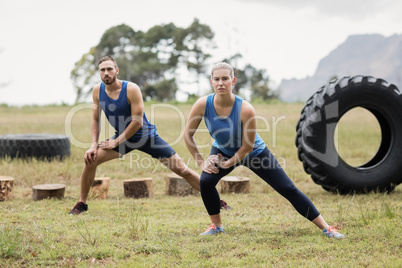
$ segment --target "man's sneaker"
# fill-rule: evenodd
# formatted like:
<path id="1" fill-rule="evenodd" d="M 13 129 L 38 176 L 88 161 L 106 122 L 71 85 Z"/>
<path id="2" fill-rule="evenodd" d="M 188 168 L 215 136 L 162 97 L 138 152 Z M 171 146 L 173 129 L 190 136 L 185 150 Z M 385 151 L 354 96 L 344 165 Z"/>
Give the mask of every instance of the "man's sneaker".
<path id="1" fill-rule="evenodd" d="M 221 233 L 225 233 L 224 228 L 222 227 L 217 226 L 213 224 L 211 224 L 207 229 L 206 231 L 200 234 L 201 236 L 208 235 L 213 235 Z"/>
<path id="2" fill-rule="evenodd" d="M 88 210 L 88 205 L 82 202 L 78 202 L 75 206 L 70 212 L 69 214 L 72 215 L 77 215 Z"/>
<path id="3" fill-rule="evenodd" d="M 343 234 L 339 233 L 340 228 L 336 226 L 330 226 L 323 230 L 323 234 L 328 237 L 333 238 L 333 237 L 339 239 L 343 239 L 345 236 Z"/>
<path id="4" fill-rule="evenodd" d="M 224 200 L 220 200 L 220 208 L 223 209 L 228 210 L 229 209 L 233 209 L 231 207 L 227 205 L 227 204 Z"/>

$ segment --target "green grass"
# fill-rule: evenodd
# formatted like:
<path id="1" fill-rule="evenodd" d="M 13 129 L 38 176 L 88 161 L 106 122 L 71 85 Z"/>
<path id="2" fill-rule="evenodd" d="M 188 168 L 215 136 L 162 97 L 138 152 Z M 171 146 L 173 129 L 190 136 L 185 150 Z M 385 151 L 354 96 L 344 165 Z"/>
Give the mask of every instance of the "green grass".
<path id="1" fill-rule="evenodd" d="M 246 168 L 237 168 L 231 175 L 246 176 L 251 178 L 251 189 L 248 195 L 225 194 L 220 197 L 235 209 L 221 212 L 227 234 L 214 237 L 203 237 L 197 236 L 209 225 L 209 219 L 199 195 L 184 197 L 173 197 L 165 195 L 165 175 L 171 172 L 143 153 L 133 153 L 123 158 L 99 166 L 97 176 L 112 177 L 108 200 L 89 200 L 89 212 L 79 216 L 69 216 L 68 213 L 79 197 L 79 179 L 83 164 L 83 155 L 86 149 L 71 145 L 71 157 L 63 161 L 42 162 L 0 159 L 0 174 L 15 177 L 13 199 L 0 203 L 0 267 L 39 267 L 43 266 L 78 267 L 319 267 L 401 267 L 402 237 L 401 233 L 402 213 L 402 190 L 400 185 L 390 194 L 371 193 L 366 195 L 343 196 L 331 194 L 315 184 L 305 172 L 297 156 L 297 150 L 294 144 L 296 124 L 303 104 L 255 104 L 256 113 L 263 118 L 257 122 L 261 135 L 293 181 L 314 203 L 329 223 L 340 226 L 347 238 L 343 240 L 332 240 L 322 236 L 319 229 L 299 215 L 288 202 Z M 50 133 L 65 134 L 65 118 L 71 117 L 71 134 L 81 143 L 90 142 L 91 110 L 83 109 L 71 116 L 71 107 L 0 107 L 0 134 L 21 133 Z M 188 165 L 196 171 L 201 172 L 190 156 L 180 136 L 183 125 L 180 114 L 187 118 L 191 105 L 179 105 L 177 111 L 171 106 L 166 107 L 146 105 L 147 116 L 157 125 L 159 134 L 170 143 Z M 156 197 L 149 199 L 131 199 L 124 197 L 122 180 L 135 177 L 153 177 Z M 370 156 L 372 150 L 354 152 L 354 141 L 344 141 L 343 136 L 358 135 L 364 131 L 352 132 L 357 128 L 352 116 L 339 126 L 339 135 L 344 153 L 352 163 Z M 32 186 L 44 183 L 62 183 L 67 186 L 64 200 L 32 201 Z M 196 133 L 196 140 L 201 145 L 206 145 L 200 151 L 207 155 L 212 141 L 207 133 Z M 110 137 L 111 129 L 103 124 L 101 138 Z M 367 121 L 360 128 L 375 129 L 376 122 Z M 376 135 L 363 136 L 367 144 L 375 141 Z"/>

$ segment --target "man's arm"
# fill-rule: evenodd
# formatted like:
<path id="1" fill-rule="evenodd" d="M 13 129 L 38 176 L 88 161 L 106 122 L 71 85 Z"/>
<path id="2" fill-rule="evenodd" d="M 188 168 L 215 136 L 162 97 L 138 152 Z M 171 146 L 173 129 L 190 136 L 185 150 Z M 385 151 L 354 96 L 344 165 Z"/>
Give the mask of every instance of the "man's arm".
<path id="1" fill-rule="evenodd" d="M 124 131 L 124 132 L 114 139 L 109 139 L 99 144 L 99 147 L 103 149 L 114 149 L 122 143 L 134 135 L 143 125 L 143 121 L 144 105 L 141 92 L 139 87 L 135 84 L 131 82 L 127 84 L 127 98 L 131 108 L 131 121 Z"/>
<path id="2" fill-rule="evenodd" d="M 99 90 L 100 90 L 99 86 L 95 86 L 93 90 L 92 96 L 93 98 L 92 115 L 91 130 L 91 147 L 97 147 L 100 133 L 100 113 L 101 113 L 99 105 Z"/>
<path id="3" fill-rule="evenodd" d="M 130 104 L 131 110 L 131 120 L 132 120 L 125 130 L 121 135 L 116 138 L 117 142 L 117 146 L 125 141 L 131 137 L 143 126 L 143 122 L 144 106 L 142 95 L 140 88 L 135 84 L 131 82 L 127 84 L 127 97 Z"/>
<path id="4" fill-rule="evenodd" d="M 93 102 L 92 111 L 91 132 L 91 146 L 86 152 L 84 156 L 84 160 L 87 165 L 92 163 L 96 158 L 97 156 L 97 152 L 98 142 L 100 131 L 100 116 L 99 97 L 99 93 L 100 87 L 98 83 L 93 89 L 92 94 Z"/>

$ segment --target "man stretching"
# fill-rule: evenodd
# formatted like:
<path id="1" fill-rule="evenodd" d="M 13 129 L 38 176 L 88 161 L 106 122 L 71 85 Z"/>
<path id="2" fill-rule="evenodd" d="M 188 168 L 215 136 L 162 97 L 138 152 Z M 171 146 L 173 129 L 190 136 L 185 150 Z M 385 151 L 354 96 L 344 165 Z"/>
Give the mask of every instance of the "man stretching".
<path id="1" fill-rule="evenodd" d="M 95 177 L 97 166 L 107 161 L 121 157 L 135 149 L 139 150 L 146 153 L 159 160 L 172 171 L 183 178 L 195 189 L 200 191 L 200 178 L 198 174 L 189 168 L 181 159 L 171 146 L 162 139 L 158 134 L 155 126 L 149 122 L 144 112 L 144 105 L 142 95 L 139 87 L 134 83 L 117 79 L 119 69 L 115 60 L 110 56 L 105 56 L 98 63 L 99 71 L 102 82 L 94 86 L 92 95 L 93 99 L 93 111 L 91 127 L 91 147 L 86 151 L 84 156 L 85 164 L 81 176 L 81 180 L 80 197 L 79 201 L 70 212 L 73 216 L 88 210 L 87 200 L 89 192 Z M 100 108 L 103 110 L 110 124 L 115 128 L 116 132 L 114 136 L 102 142 L 98 142 L 100 131 Z M 222 201 L 223 206 L 227 204 Z"/>

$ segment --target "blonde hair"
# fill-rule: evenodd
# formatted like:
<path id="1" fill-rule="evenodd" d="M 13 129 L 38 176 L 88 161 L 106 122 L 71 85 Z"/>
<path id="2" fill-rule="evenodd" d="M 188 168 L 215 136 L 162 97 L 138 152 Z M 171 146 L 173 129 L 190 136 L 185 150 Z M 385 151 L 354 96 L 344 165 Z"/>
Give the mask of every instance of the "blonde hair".
<path id="1" fill-rule="evenodd" d="M 217 62 L 219 63 L 215 63 L 211 71 L 211 79 L 213 79 L 213 72 L 216 70 L 221 69 L 225 69 L 230 71 L 230 75 L 232 79 L 234 76 L 234 70 L 231 65 L 225 62 Z"/>

